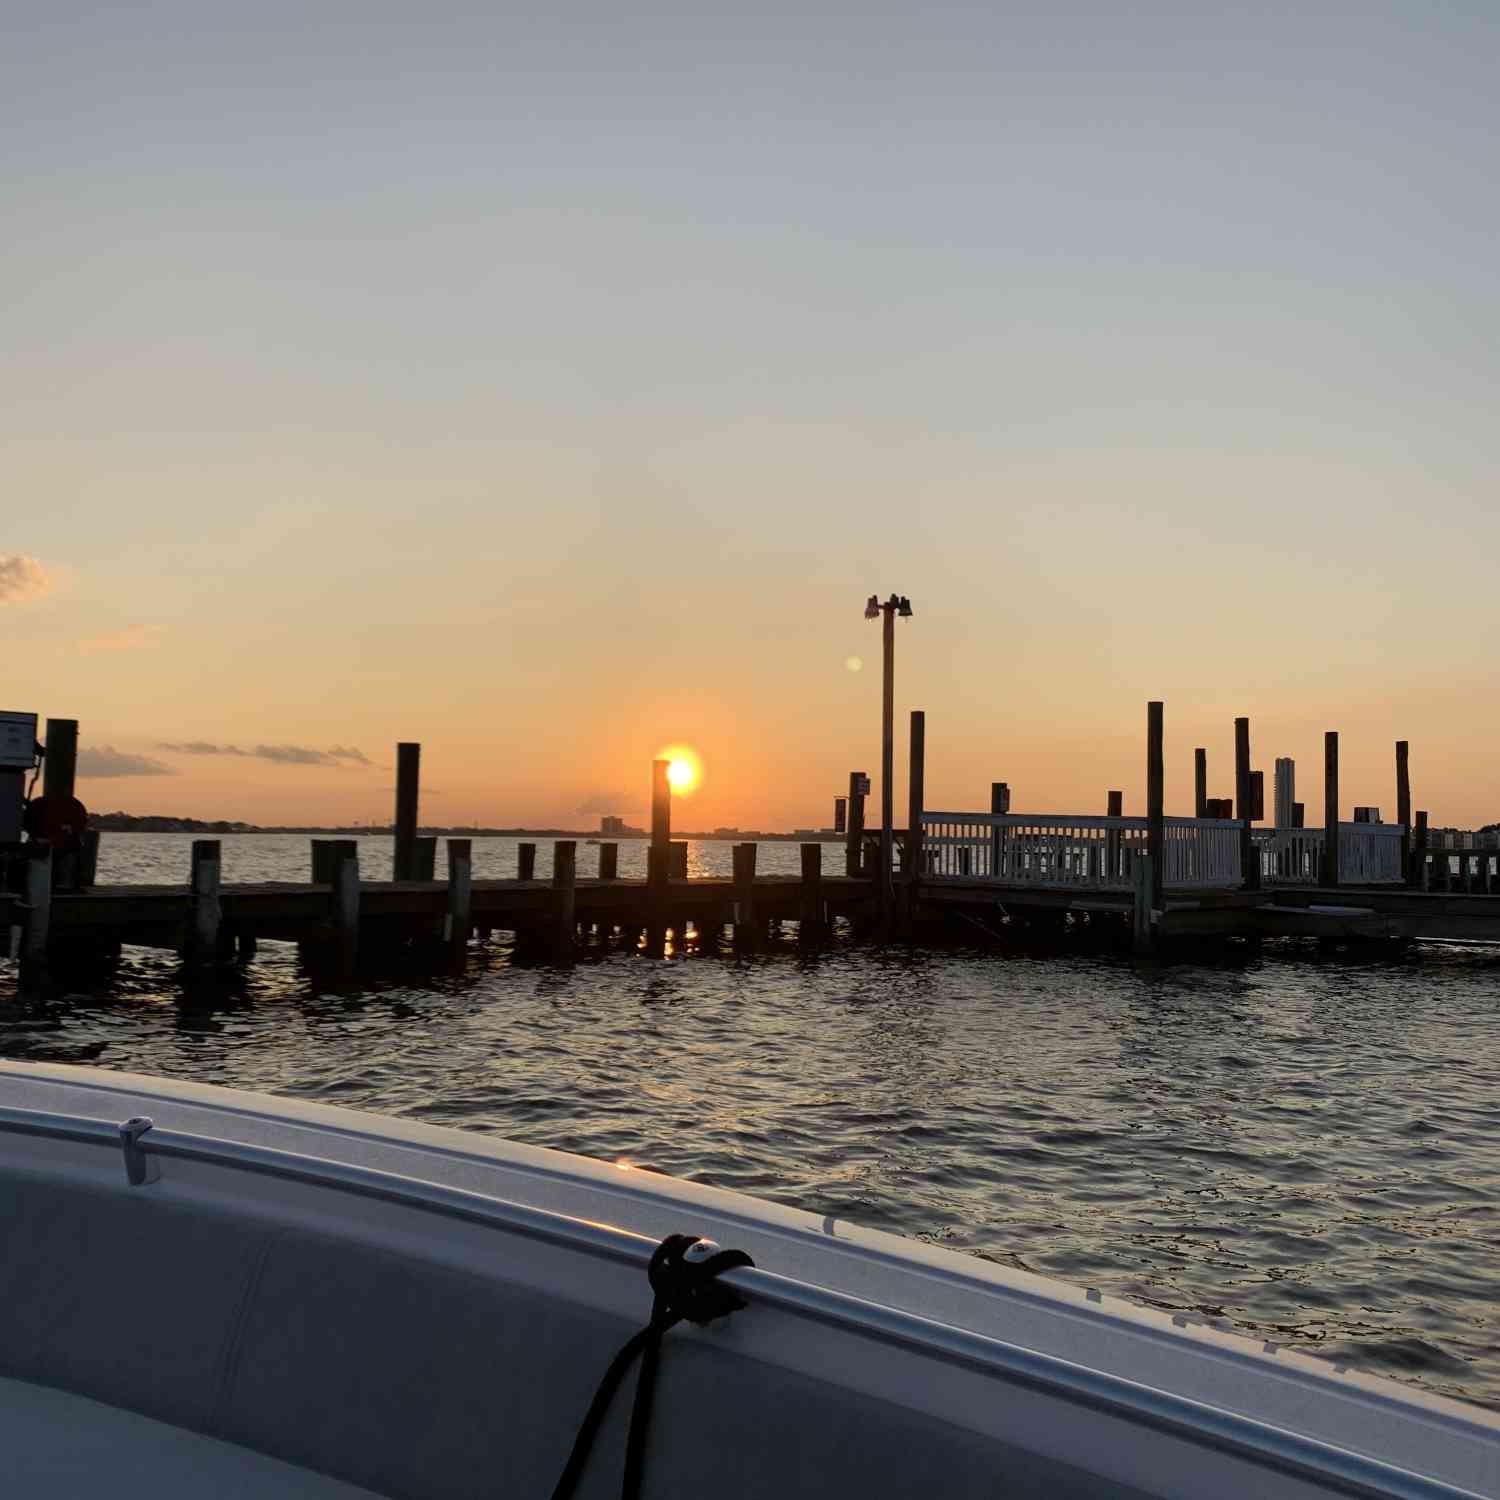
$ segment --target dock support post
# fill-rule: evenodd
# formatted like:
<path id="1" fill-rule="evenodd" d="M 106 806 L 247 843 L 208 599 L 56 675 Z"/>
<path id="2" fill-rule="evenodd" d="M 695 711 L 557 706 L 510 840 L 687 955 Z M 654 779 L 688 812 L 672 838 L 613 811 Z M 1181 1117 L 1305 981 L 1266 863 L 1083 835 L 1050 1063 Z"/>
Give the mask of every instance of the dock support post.
<path id="1" fill-rule="evenodd" d="M 414 880 L 413 851 L 418 823 L 420 743 L 400 741 L 397 746 L 397 770 L 393 860 L 393 881 Z"/>
<path id="2" fill-rule="evenodd" d="M 185 956 L 194 964 L 208 964 L 214 962 L 219 952 L 219 930 L 222 912 L 220 898 L 221 845 L 219 840 L 195 840 L 192 845 L 190 879 L 191 900 L 189 929 L 185 946 Z"/>
<path id="3" fill-rule="evenodd" d="M 1155 949 L 1155 932 L 1153 921 L 1152 890 L 1156 879 L 1150 852 L 1137 857 L 1134 862 L 1133 875 L 1133 951 L 1138 954 L 1149 954 Z"/>
<path id="4" fill-rule="evenodd" d="M 1418 809 L 1416 816 L 1413 856 L 1412 885 L 1424 891 L 1429 890 L 1430 872 L 1428 862 L 1428 811 Z"/>
<path id="5" fill-rule="evenodd" d="M 924 865 L 924 839 L 923 816 L 925 796 L 925 711 L 914 710 L 910 712 L 908 814 L 903 875 L 904 893 L 901 910 L 904 935 L 910 936 L 915 920 Z M 804 846 L 804 883 L 807 879 L 806 851 L 809 846 Z M 821 874 L 821 846 L 812 846 L 819 850 L 819 878 Z"/>
<path id="6" fill-rule="evenodd" d="M 351 978 L 357 969 L 360 899 L 360 878 L 357 840 L 338 840 L 326 842 L 327 878 L 332 887 L 331 916 L 334 935 L 334 960 L 336 971 L 341 978 Z"/>
<path id="7" fill-rule="evenodd" d="M 535 879 L 536 847 L 535 842 L 522 842 L 517 844 L 517 879 L 521 881 L 531 881 Z"/>
<path id="8" fill-rule="evenodd" d="M 52 869 L 53 850 L 43 841 L 28 843 L 24 848 L 27 858 L 25 877 L 25 916 L 20 957 L 20 994 L 27 998 L 36 997 L 48 987 L 49 979 L 47 957 L 53 880 Z"/>
<path id="9" fill-rule="evenodd" d="M 435 880 L 437 838 L 433 836 L 417 837 L 413 840 L 411 857 L 412 865 L 412 872 L 409 878 L 415 881 L 431 882 Z"/>
<path id="10" fill-rule="evenodd" d="M 1112 828 L 1106 833 L 1105 848 L 1105 855 L 1107 866 L 1106 878 L 1111 881 L 1119 878 L 1121 874 L 1121 838 L 1119 830 Z M 1107 817 L 1120 819 L 1123 815 L 1123 792 L 1119 790 L 1110 790 L 1107 794 Z"/>
<path id="11" fill-rule="evenodd" d="M 619 848 L 618 843 L 611 842 L 599 844 L 599 867 L 598 878 L 602 881 L 615 881 L 618 877 L 618 860 Z"/>
<path id="12" fill-rule="evenodd" d="M 1252 834 L 1253 814 L 1253 788 L 1251 768 L 1250 723 L 1248 717 L 1237 717 L 1234 722 L 1236 770 L 1235 789 L 1235 815 L 1240 824 L 1239 833 L 1241 878 L 1243 889 L 1254 890 L 1260 887 L 1260 871 Z"/>
<path id="13" fill-rule="evenodd" d="M 1408 885 L 1412 884 L 1411 858 L 1412 849 L 1411 804 L 1409 769 L 1409 741 L 1396 741 L 1395 752 L 1397 795 L 1397 821 L 1402 825 L 1402 875 Z"/>
<path id="14" fill-rule="evenodd" d="M 669 777 L 670 761 L 665 759 L 655 759 L 652 763 L 651 798 L 651 847 L 662 852 L 664 858 L 671 841 L 671 786 Z"/>
<path id="15" fill-rule="evenodd" d="M 734 846 L 733 867 L 735 894 L 734 927 L 734 939 L 736 946 L 752 946 L 758 936 L 755 922 L 754 886 L 757 858 L 757 845 L 751 841 Z"/>
<path id="16" fill-rule="evenodd" d="M 804 940 L 822 937 L 826 930 L 822 886 L 822 843 L 804 843 L 800 846 L 801 866 L 801 882 L 799 912 L 799 937 Z"/>
<path id="17" fill-rule="evenodd" d="M 868 779 L 865 772 L 851 771 L 849 779 L 846 837 L 846 875 L 854 879 L 863 875 L 863 839 L 865 823 L 865 795 L 862 789 Z"/>
<path id="18" fill-rule="evenodd" d="M 450 838 L 446 842 L 448 887 L 445 930 L 450 964 L 456 970 L 462 970 L 466 964 L 469 938 L 472 926 L 472 842 L 469 838 Z"/>
<path id="19" fill-rule="evenodd" d="M 576 842 L 572 840 L 555 841 L 552 884 L 553 894 L 553 945 L 555 958 L 564 959 L 571 955 L 575 941 L 576 919 Z"/>
<path id="20" fill-rule="evenodd" d="M 1195 788 L 1194 817 L 1199 818 L 1207 818 L 1207 755 L 1206 748 L 1201 747 L 1194 750 L 1195 780 Z"/>
<path id="21" fill-rule="evenodd" d="M 990 861 L 992 879 L 998 880 L 1004 877 L 1006 861 L 1006 842 L 1005 831 L 1000 828 L 993 828 L 991 834 Z M 1010 789 L 1007 782 L 993 782 L 991 786 L 991 804 L 990 811 L 992 816 L 1002 816 L 1008 814 L 1011 801 Z"/>
<path id="22" fill-rule="evenodd" d="M 679 841 L 673 840 L 669 846 L 670 852 L 668 878 L 672 880 L 686 880 L 688 876 L 688 842 L 684 840 Z"/>
<path id="23" fill-rule="evenodd" d="M 1150 905 L 1155 908 L 1161 908 L 1165 863 L 1164 776 L 1164 703 L 1151 700 L 1148 704 L 1147 803 L 1147 851 L 1151 872 Z"/>
<path id="24" fill-rule="evenodd" d="M 1339 819 L 1339 739 L 1337 731 L 1327 731 L 1325 735 L 1325 846 L 1321 884 L 1325 887 L 1337 887 L 1340 882 Z"/>
<path id="25" fill-rule="evenodd" d="M 42 781 L 43 796 L 53 803 L 63 802 L 76 796 L 76 775 L 79 725 L 77 720 L 49 718 L 46 726 Z M 52 852 L 52 878 L 56 889 L 64 891 L 76 890 L 79 885 L 79 852 L 77 847 L 55 847 Z"/>
<path id="26" fill-rule="evenodd" d="M 88 890 L 96 883 L 98 859 L 101 835 L 98 829 L 84 829 L 78 854 L 77 885 L 80 890 Z"/>

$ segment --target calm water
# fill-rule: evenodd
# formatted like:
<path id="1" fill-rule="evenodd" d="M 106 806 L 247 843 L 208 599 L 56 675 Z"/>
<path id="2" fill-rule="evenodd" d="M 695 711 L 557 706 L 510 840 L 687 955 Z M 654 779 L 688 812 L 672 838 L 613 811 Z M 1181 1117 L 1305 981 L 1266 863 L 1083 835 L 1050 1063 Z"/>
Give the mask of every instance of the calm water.
<path id="1" fill-rule="evenodd" d="M 1492 1304 L 1500 1281 L 1500 954 L 1424 946 L 1397 963 L 1273 946 L 1243 964 L 1154 966 L 1094 957 L 1031 957 L 976 951 L 911 952 L 841 942 L 814 958 L 786 946 L 740 961 L 650 960 L 617 952 L 564 969 L 512 966 L 508 945 L 492 943 L 463 978 L 335 992 L 310 987 L 292 948 L 269 943 L 243 976 L 188 1004 L 177 964 L 166 954 L 130 949 L 108 995 L 69 995 L 38 1017 L 0 1008 L 0 1053 L 15 1058 L 79 1062 L 252 1088 L 467 1128 L 647 1166 L 928 1240 L 1164 1308 L 1221 1319 L 1238 1329 L 1492 1406 L 1500 1406 L 1500 1333 Z M 100 879 L 183 879 L 187 837 L 118 834 L 105 837 Z M 295 878 L 306 873 L 305 838 L 225 838 L 225 879 Z M 480 875 L 514 871 L 514 843 L 494 839 L 475 847 Z M 728 871 L 729 845 L 700 845 L 693 868 Z M 796 868 L 796 846 L 765 845 L 761 869 Z M 369 875 L 389 868 L 384 839 L 361 856 Z M 622 874 L 643 860 L 642 845 L 623 845 Z"/>

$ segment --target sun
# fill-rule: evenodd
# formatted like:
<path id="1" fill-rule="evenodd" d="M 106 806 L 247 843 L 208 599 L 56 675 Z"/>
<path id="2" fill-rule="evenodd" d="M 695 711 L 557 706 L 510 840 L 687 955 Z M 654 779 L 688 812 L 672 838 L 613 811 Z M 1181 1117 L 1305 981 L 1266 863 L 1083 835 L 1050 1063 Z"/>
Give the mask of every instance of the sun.
<path id="1" fill-rule="evenodd" d="M 687 795 L 697 790 L 703 779 L 703 766 L 701 756 L 689 744 L 675 743 L 661 750 L 657 758 L 668 760 L 667 779 L 673 795 Z"/>

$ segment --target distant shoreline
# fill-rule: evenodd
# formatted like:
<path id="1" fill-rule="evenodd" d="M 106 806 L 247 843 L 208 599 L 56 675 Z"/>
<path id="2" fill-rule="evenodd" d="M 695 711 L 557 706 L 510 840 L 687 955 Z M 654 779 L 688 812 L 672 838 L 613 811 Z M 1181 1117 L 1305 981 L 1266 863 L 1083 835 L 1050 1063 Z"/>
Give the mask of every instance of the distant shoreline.
<path id="1" fill-rule="evenodd" d="M 340 837 L 395 836 L 392 826 L 262 826 L 226 820 L 201 820 L 152 815 L 139 816 L 120 813 L 108 813 L 90 816 L 89 826 L 101 832 L 336 836 Z M 455 826 L 422 825 L 418 830 L 419 836 L 550 838 L 588 839 L 613 842 L 649 841 L 650 832 L 633 830 L 605 835 L 594 829 Z M 844 842 L 844 836 L 827 830 L 788 832 L 730 829 L 710 831 L 672 831 L 675 840 L 733 842 Z"/>

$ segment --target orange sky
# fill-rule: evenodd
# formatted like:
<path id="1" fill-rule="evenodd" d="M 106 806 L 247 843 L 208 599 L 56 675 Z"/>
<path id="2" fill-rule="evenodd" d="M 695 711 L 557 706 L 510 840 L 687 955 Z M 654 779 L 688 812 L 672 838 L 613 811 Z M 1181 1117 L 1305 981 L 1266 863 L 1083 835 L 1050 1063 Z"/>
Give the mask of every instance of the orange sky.
<path id="1" fill-rule="evenodd" d="M 387 819 L 396 740 L 422 741 L 428 820 L 572 826 L 645 809 L 651 756 L 674 740 L 699 747 L 706 774 L 682 821 L 777 828 L 825 823 L 851 768 L 879 772 L 878 628 L 861 617 L 867 594 L 907 593 L 916 617 L 899 625 L 898 710 L 928 711 L 929 807 L 986 808 L 991 780 L 1009 780 L 1017 811 L 1101 811 L 1110 786 L 1142 809 L 1145 701 L 1167 702 L 1169 810 L 1189 811 L 1193 746 L 1208 745 L 1213 792 L 1229 794 L 1233 717 L 1250 715 L 1256 766 L 1295 756 L 1309 819 L 1321 817 L 1322 731 L 1343 731 L 1343 800 L 1393 810 L 1392 742 L 1410 739 L 1415 804 L 1460 827 L 1497 819 L 1500 325 L 1493 17 L 1479 10 L 1198 7 L 899 7 L 849 26 L 845 7 L 541 10 L 312 6 L 273 0 L 230 18 L 165 0 L 147 28 L 128 7 L 54 7 L 8 38 L 0 63 L 0 116 L 14 166 L 0 186 L 7 313 L 0 335 L 0 706 L 82 720 L 90 806 L 282 823 Z"/>

